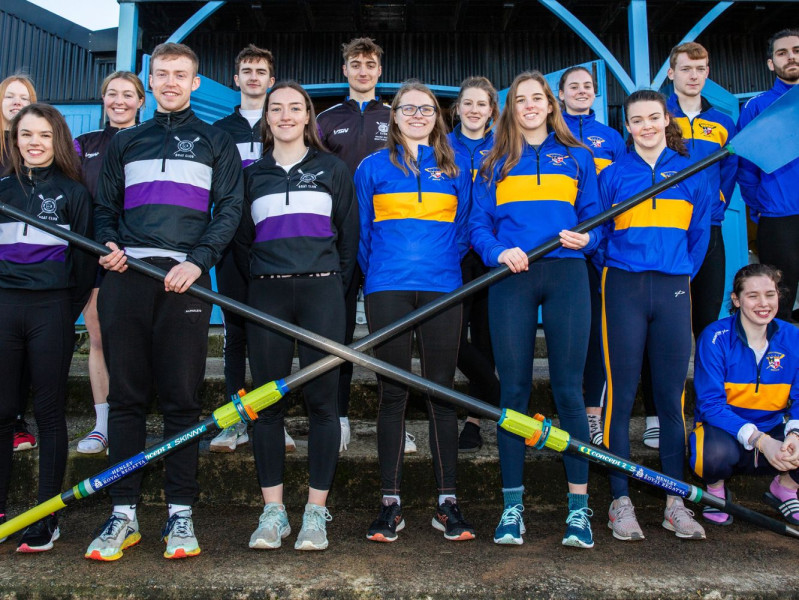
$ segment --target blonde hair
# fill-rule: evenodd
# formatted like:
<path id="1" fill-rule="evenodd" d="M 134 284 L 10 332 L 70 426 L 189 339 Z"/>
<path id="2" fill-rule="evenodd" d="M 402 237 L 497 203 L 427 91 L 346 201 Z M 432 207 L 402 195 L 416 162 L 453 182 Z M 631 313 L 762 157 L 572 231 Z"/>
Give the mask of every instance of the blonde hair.
<path id="1" fill-rule="evenodd" d="M 5 94 L 10 84 L 14 82 L 18 82 L 25 86 L 30 97 L 30 103 L 37 103 L 37 97 L 35 88 L 30 78 L 26 75 L 22 73 L 16 73 L 3 80 L 0 84 L 0 100 L 5 97 Z M 7 121 L 0 110 L 0 160 L 5 157 L 7 152 L 11 152 L 9 148 L 6 148 L 5 131 L 10 129 L 11 123 Z"/>

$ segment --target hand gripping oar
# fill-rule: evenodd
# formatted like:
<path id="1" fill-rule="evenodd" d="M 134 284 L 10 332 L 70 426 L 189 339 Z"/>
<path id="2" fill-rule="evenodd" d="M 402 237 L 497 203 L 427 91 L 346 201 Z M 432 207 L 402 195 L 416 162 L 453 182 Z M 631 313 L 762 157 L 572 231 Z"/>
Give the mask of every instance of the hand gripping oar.
<path id="1" fill-rule="evenodd" d="M 192 286 L 187 292 L 228 309 L 256 322 L 269 326 L 336 355 L 325 358 L 281 380 L 271 382 L 217 409 L 209 419 L 110 468 L 0 526 L 0 538 L 11 534 L 76 500 L 94 493 L 128 474 L 194 440 L 207 431 L 226 427 L 242 420 L 249 421 L 256 417 L 257 412 L 279 400 L 285 393 L 317 377 L 342 363 L 342 358 L 369 368 L 439 398 L 497 421 L 504 427 L 502 414 L 495 408 L 354 351 L 367 349 L 385 340 L 510 274 L 506 266 L 497 269 L 407 315 L 402 319 L 360 340 L 349 348 L 271 317 L 199 286 Z M 729 155 L 736 153 L 767 169 L 775 169 L 799 156 L 799 143 L 795 131 L 799 123 L 796 112 L 799 90 L 794 89 L 776 102 L 735 137 L 736 149 L 729 145 L 701 161 L 595 217 L 578 225 L 574 230 L 582 233 L 602 224 L 643 201 Z M 107 248 L 71 232 L 43 222 L 0 202 L 0 212 L 66 240 L 83 249 L 101 255 L 109 253 Z M 149 264 L 128 258 L 131 268 L 162 280 L 166 273 Z M 528 252 L 528 259 L 532 261 L 561 246 L 558 237 Z M 763 122 L 764 128 L 780 123 L 772 136 L 758 136 L 754 126 Z M 509 422 L 520 422 L 530 418 L 517 413 L 518 418 Z M 743 513 L 730 510 L 726 512 L 748 518 Z M 779 149 L 775 160 L 774 147 Z"/>

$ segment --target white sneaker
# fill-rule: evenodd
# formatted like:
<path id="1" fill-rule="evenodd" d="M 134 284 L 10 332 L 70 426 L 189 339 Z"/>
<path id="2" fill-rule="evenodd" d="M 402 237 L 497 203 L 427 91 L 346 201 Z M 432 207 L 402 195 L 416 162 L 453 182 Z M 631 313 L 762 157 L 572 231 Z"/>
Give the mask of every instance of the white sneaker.
<path id="1" fill-rule="evenodd" d="M 339 453 L 346 451 L 351 440 L 351 429 L 348 417 L 340 417 L 341 436 L 340 441 Z"/>
<path id="2" fill-rule="evenodd" d="M 286 428 L 284 426 L 285 448 L 285 453 L 291 453 L 296 451 L 296 444 L 292 437 L 289 434 Z"/>
<path id="3" fill-rule="evenodd" d="M 659 418 L 655 416 L 653 417 L 646 417 L 646 427 L 642 439 L 643 443 L 648 447 L 655 449 L 659 449 L 659 439 L 660 431 Z"/>
<path id="4" fill-rule="evenodd" d="M 211 442 L 209 448 L 211 452 L 223 452 L 227 453 L 232 452 L 239 446 L 247 443 L 249 440 L 246 423 L 240 422 L 226 428 L 215 437 Z"/>
<path id="5" fill-rule="evenodd" d="M 412 454 L 417 452 L 417 447 L 415 443 L 415 437 L 406 430 L 405 435 L 405 441 L 404 454 Z"/>

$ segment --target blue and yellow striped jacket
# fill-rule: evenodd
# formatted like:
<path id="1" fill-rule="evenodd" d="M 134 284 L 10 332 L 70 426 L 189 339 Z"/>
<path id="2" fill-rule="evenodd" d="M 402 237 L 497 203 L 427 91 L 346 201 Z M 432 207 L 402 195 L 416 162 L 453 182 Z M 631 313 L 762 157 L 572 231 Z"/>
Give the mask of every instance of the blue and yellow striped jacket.
<path id="1" fill-rule="evenodd" d="M 694 381 L 696 392 L 695 418 L 697 423 L 707 423 L 723 430 L 735 437 L 744 425 L 751 422 L 761 431 L 767 432 L 781 424 L 786 413 L 792 421 L 799 418 L 799 330 L 784 321 L 775 319 L 767 326 L 768 347 L 758 366 L 754 352 L 749 346 L 738 314 L 714 322 L 702 332 L 697 343 Z"/>
<path id="2" fill-rule="evenodd" d="M 710 205 L 713 194 L 703 173 L 699 172 L 652 198 L 621 214 L 604 226 L 600 248 L 594 260 L 600 264 L 632 272 L 655 271 L 666 274 L 695 276 L 703 262 L 708 246 L 710 227 Z M 631 151 L 602 171 L 599 177 L 599 186 L 602 210 L 606 210 L 689 166 L 694 161 L 685 157 L 666 147 L 652 168 L 635 151 Z"/>
<path id="3" fill-rule="evenodd" d="M 388 149 L 383 149 L 365 158 L 356 171 L 355 178 L 360 217 L 360 237 L 358 260 L 365 276 L 364 294 L 393 290 L 450 292 L 462 284 L 460 261 L 469 249 L 467 225 L 470 205 L 471 177 L 468 163 L 456 156 L 459 173 L 452 179 L 438 169 L 432 147 L 420 145 L 418 149 L 418 174 L 410 171 L 406 174 L 390 161 Z M 400 162 L 404 153 L 400 147 Z"/>
<path id="4" fill-rule="evenodd" d="M 486 265 L 492 267 L 498 266 L 498 256 L 506 249 L 518 247 L 527 252 L 558 235 L 561 230 L 574 228 L 578 223 L 598 214 L 599 208 L 595 166 L 590 152 L 581 147 L 566 148 L 551 133 L 538 150 L 526 144 L 521 159 L 502 181 L 497 182 L 496 178 L 504 162 L 500 162 L 494 169 L 494 177 L 490 183 L 478 174 L 474 186 L 472 215 L 470 225 L 472 244 Z M 582 251 L 560 248 L 548 254 L 549 258 L 581 258 L 593 252 L 599 242 L 593 231 L 589 243 Z"/>
<path id="5" fill-rule="evenodd" d="M 672 94 L 668 100 L 668 108 L 680 128 L 692 161 L 696 162 L 725 146 L 736 133 L 735 125 L 731 118 L 715 108 L 703 97 L 701 113 L 692 120 L 682 111 L 676 94 Z M 738 165 L 738 157 L 732 154 L 721 161 L 714 164 L 704 170 L 712 190 L 719 190 L 719 195 L 711 205 L 711 224 L 720 226 L 734 190 Z"/>
<path id="6" fill-rule="evenodd" d="M 618 131 L 597 121 L 594 110 L 590 110 L 589 115 L 573 115 L 563 112 L 564 119 L 572 134 L 589 148 L 593 154 L 597 174 L 628 152 L 625 143 Z"/>

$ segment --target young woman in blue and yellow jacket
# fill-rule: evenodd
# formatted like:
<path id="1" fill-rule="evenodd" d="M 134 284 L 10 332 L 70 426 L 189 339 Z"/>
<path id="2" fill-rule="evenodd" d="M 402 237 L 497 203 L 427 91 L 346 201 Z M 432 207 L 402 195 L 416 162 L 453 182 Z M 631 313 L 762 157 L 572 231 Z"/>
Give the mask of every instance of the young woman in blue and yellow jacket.
<path id="1" fill-rule="evenodd" d="M 577 438 L 588 438 L 588 426 L 582 395 L 582 374 L 587 352 L 590 317 L 589 284 L 584 256 L 599 245 L 596 233 L 577 234 L 570 231 L 576 224 L 599 213 L 596 173 L 591 153 L 568 131 L 555 98 L 540 72 L 526 72 L 518 75 L 509 89 L 507 103 L 499 119 L 493 148 L 486 158 L 475 182 L 471 226 L 471 243 L 489 268 L 507 264 L 515 274 L 489 288 L 489 316 L 492 342 L 501 386 L 501 407 L 526 413 L 529 405 L 534 344 L 538 320 L 538 306 L 542 307 L 552 386 L 561 426 Z M 523 544 L 522 502 L 525 447 L 523 439 L 501 430 L 497 432 L 505 507 L 493 540 L 499 544 Z M 588 548 L 593 546 L 587 502 L 588 465 L 583 458 L 564 457 L 569 490 L 569 512 L 563 545 Z M 529 266 L 526 252 L 560 234 L 562 247 Z"/>
<path id="2" fill-rule="evenodd" d="M 699 337 L 695 358 L 695 384 L 696 392 L 695 427 L 689 438 L 691 466 L 698 476 L 704 479 L 709 493 L 722 498 L 726 497 L 725 482 L 734 474 L 747 473 L 775 475 L 765 496 L 765 502 L 779 510 L 788 522 L 799 524 L 799 398 L 799 331 L 789 323 L 775 318 L 778 311 L 780 272 L 770 265 L 752 264 L 742 268 L 735 275 L 731 297 L 733 314 L 710 325 Z M 702 516 L 717 524 L 725 525 L 732 522 L 732 516 L 706 506 Z"/>
<path id="3" fill-rule="evenodd" d="M 574 136 L 591 150 L 598 175 L 605 168 L 626 154 L 627 148 L 620 134 L 614 129 L 596 120 L 596 115 L 592 107 L 596 98 L 597 85 L 593 73 L 583 66 L 573 66 L 564 71 L 558 83 L 558 96 L 563 106 L 563 116 L 567 126 Z M 589 425 L 590 440 L 593 445 L 601 445 L 603 438 L 601 419 L 602 406 L 606 390 L 606 385 L 601 345 L 601 303 L 599 271 L 587 260 L 591 305 L 591 326 L 586 364 L 583 375 L 584 385 L 584 397 Z"/>
<path id="4" fill-rule="evenodd" d="M 499 117 L 498 93 L 487 78 L 473 75 L 462 82 L 453 110 L 459 121 L 447 138 L 458 156 L 468 160 L 473 178 L 493 144 L 493 126 Z M 497 406 L 499 402 L 499 381 L 496 376 L 490 338 L 488 312 L 488 290 L 484 289 L 464 299 L 458 364 L 458 368 L 469 380 L 469 394 Z M 483 444 L 480 426 L 480 418 L 470 412 L 459 437 L 458 452 L 477 452 Z M 461 262 L 461 270 L 464 285 L 487 273 L 488 269 L 474 250 L 470 249 Z"/>
<path id="5" fill-rule="evenodd" d="M 355 175 L 360 217 L 360 239 L 358 260 L 365 277 L 365 307 L 370 331 L 378 330 L 461 285 L 461 260 L 468 249 L 467 225 L 472 177 L 467 163 L 457 159 L 446 138 L 446 130 L 437 100 L 428 88 L 416 80 L 404 83 L 393 100 L 387 147 L 364 159 Z M 409 388 L 379 376 L 378 453 L 382 483 L 381 513 L 369 528 L 367 539 L 391 543 L 404 526 L 400 498 L 405 432 L 404 416 Z M 439 497 L 432 524 L 451 540 L 473 539 L 475 530 L 464 520 L 456 502 L 457 418 L 454 407 L 427 397 L 431 451 Z M 461 305 L 457 305 L 415 326 L 423 376 L 441 385 L 452 386 L 457 361 L 461 322 Z M 411 368 L 412 333 L 408 331 L 375 348 L 376 357 L 407 370 Z"/>
<path id="6" fill-rule="evenodd" d="M 692 345 L 691 330 L 690 281 L 701 265 L 709 240 L 711 191 L 705 176 L 699 173 L 627 211 L 605 226 L 599 257 L 604 266 L 602 277 L 603 342 L 608 390 L 604 426 L 604 444 L 613 452 L 623 457 L 629 457 L 629 422 L 640 376 L 644 351 L 648 352 L 652 376 L 654 402 L 660 419 L 660 456 L 663 473 L 678 479 L 682 479 L 685 450 L 685 430 L 682 399 Z M 598 181 L 604 210 L 691 165 L 679 128 L 670 118 L 664 95 L 644 89 L 629 96 L 624 104 L 627 127 L 633 147 L 629 153 L 602 171 Z M 610 474 L 613 499 L 609 513 L 609 524 L 616 539 L 629 540 L 644 539 L 628 494 L 627 476 Z M 668 495 L 663 526 L 682 538 L 704 539 L 705 533 L 678 496 Z"/>

